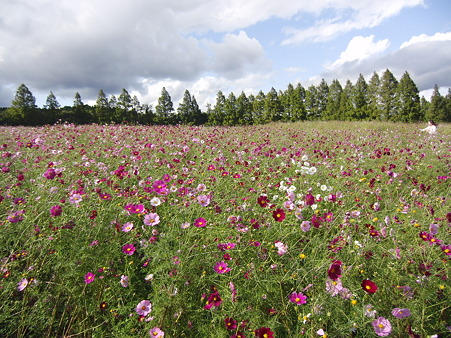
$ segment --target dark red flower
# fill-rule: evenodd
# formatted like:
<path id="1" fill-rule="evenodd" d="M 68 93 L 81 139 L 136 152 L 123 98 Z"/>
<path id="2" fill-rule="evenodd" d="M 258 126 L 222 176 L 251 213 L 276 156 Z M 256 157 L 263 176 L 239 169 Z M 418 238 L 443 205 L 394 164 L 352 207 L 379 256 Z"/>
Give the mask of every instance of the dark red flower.
<path id="1" fill-rule="evenodd" d="M 370 280 L 366 279 L 367 280 L 363 280 L 361 284 L 363 290 L 370 294 L 374 294 L 377 290 L 378 288 L 376 284 Z"/>
<path id="2" fill-rule="evenodd" d="M 258 197 L 257 202 L 262 208 L 263 206 L 263 208 L 268 206 L 269 204 L 269 200 L 267 196 L 266 196 L 263 195 Z"/>
<path id="3" fill-rule="evenodd" d="M 228 317 L 226 318 L 225 319 L 225 323 L 226 329 L 231 330 L 235 330 L 237 327 L 237 321 L 232 318 Z"/>
<path id="4" fill-rule="evenodd" d="M 339 279 L 342 275 L 342 273 L 341 266 L 342 262 L 338 260 L 337 260 L 332 263 L 327 272 L 329 278 L 335 281 Z"/>
<path id="5" fill-rule="evenodd" d="M 284 210 L 279 208 L 274 211 L 273 212 L 272 217 L 278 222 L 282 222 L 285 218 L 286 214 L 285 214 Z"/>
<path id="6" fill-rule="evenodd" d="M 274 338 L 274 333 L 270 330 L 272 329 L 265 327 L 261 327 L 263 328 L 256 329 L 254 333 L 256 337 L 263 338 Z"/>

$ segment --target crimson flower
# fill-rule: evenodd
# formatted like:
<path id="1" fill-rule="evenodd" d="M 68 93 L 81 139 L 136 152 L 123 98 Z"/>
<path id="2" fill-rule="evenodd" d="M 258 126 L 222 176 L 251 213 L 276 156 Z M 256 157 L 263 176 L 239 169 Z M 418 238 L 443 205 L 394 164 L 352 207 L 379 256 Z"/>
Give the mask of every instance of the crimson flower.
<path id="1" fill-rule="evenodd" d="M 266 196 L 263 195 L 258 197 L 257 202 L 262 208 L 263 206 L 263 208 L 268 206 L 269 204 L 269 200 L 267 196 Z"/>
<path id="2" fill-rule="evenodd" d="M 237 321 L 232 318 L 228 317 L 226 318 L 225 319 L 225 323 L 226 329 L 231 330 L 235 330 L 237 327 Z"/>
<path id="3" fill-rule="evenodd" d="M 331 280 L 335 281 L 342 277 L 342 273 L 341 266 L 342 262 L 338 260 L 337 260 L 332 263 L 327 272 L 328 275 Z"/>
<path id="4" fill-rule="evenodd" d="M 286 215 L 283 209 L 282 209 L 279 208 L 274 211 L 273 212 L 272 216 L 277 222 L 281 222 L 285 219 Z"/>
<path id="5" fill-rule="evenodd" d="M 361 285 L 364 291 L 365 291 L 370 294 L 374 294 L 377 290 L 378 288 L 376 284 L 370 280 L 366 279 L 362 281 Z"/>
<path id="6" fill-rule="evenodd" d="M 271 330 L 271 329 L 266 327 L 262 327 L 258 329 L 254 331 L 254 333 L 256 337 L 263 338 L 274 338 L 274 334 Z"/>

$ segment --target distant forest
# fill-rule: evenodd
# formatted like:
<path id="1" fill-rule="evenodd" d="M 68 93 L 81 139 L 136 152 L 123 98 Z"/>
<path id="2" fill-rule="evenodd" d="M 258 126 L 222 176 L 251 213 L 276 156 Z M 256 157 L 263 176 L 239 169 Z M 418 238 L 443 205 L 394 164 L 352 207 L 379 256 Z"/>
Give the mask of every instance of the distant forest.
<path id="1" fill-rule="evenodd" d="M 124 124 L 174 125 L 178 124 L 228 126 L 262 124 L 279 121 L 288 122 L 311 120 L 341 120 L 345 121 L 372 120 L 399 122 L 415 122 L 431 120 L 438 122 L 451 122 L 451 88 L 445 96 L 441 96 L 437 84 L 429 101 L 419 95 L 419 89 L 406 71 L 399 80 L 387 69 L 380 77 L 375 71 L 368 83 L 361 74 L 354 85 L 349 79 L 343 87 L 338 80 L 334 80 L 329 84 L 323 79 L 318 86 L 312 85 L 306 89 L 300 84 L 294 86 L 290 83 L 285 91 L 277 91 L 273 88 L 266 94 L 261 91 L 256 95 L 246 95 L 243 91 L 238 97 L 232 92 L 226 96 L 220 91 L 217 93 L 215 106 L 208 105 L 205 112 L 200 109 L 194 96 L 186 89 L 182 101 L 176 109 L 167 90 L 163 88 L 156 106 L 141 104 L 136 96 L 132 97 L 124 88 L 118 98 L 114 95 L 108 97 L 101 88 L 96 103 L 92 106 L 83 103 L 79 92 L 75 93 L 73 105 L 61 107 L 52 91 L 48 96 L 45 105 L 41 108 L 37 107 L 35 98 L 25 84 L 19 86 L 10 107 L 0 108 L 0 125 L 24 125 L 35 126 L 65 122 L 77 124 Z"/>

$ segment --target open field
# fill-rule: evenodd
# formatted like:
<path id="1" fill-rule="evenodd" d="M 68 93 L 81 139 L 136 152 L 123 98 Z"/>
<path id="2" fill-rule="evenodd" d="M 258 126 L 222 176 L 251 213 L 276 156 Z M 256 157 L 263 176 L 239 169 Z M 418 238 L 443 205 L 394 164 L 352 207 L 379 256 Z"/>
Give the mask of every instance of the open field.
<path id="1" fill-rule="evenodd" d="M 451 125 L 440 125 L 436 136 L 419 131 L 425 125 L 370 122 L 307 122 L 241 127 L 219 127 L 59 125 L 40 127 L 0 127 L 0 337 L 149 337 L 204 337 L 413 337 L 446 336 L 451 334 L 450 298 L 451 214 Z"/>

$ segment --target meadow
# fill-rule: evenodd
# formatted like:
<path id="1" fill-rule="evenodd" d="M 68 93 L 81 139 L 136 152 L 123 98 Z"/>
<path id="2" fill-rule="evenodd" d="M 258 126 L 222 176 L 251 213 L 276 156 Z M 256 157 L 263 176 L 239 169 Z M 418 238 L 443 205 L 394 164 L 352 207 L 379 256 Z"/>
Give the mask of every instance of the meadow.
<path id="1" fill-rule="evenodd" d="M 440 125 L 437 136 L 419 131 L 424 125 L 375 122 L 303 122 L 240 127 L 90 125 L 78 126 L 67 124 L 38 127 L 0 127 L 0 337 L 381 337 L 449 337 L 451 333 L 450 293 L 451 221 L 451 125 Z"/>

